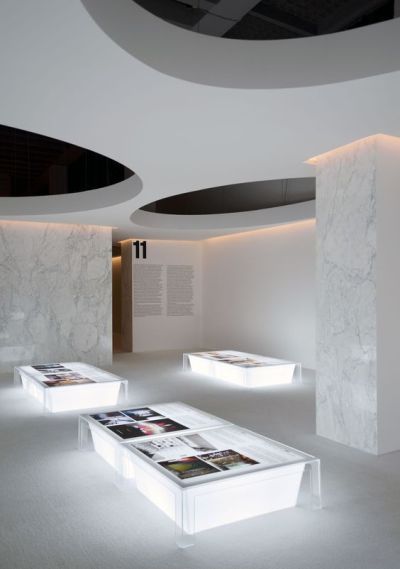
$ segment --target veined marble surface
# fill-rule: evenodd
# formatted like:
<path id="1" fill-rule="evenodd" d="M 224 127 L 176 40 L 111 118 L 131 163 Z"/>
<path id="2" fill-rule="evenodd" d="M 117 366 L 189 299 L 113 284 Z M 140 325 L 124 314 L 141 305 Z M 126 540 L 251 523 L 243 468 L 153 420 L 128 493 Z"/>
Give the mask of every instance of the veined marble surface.
<path id="1" fill-rule="evenodd" d="M 14 222 L 0 221 L 0 372 L 9 371 L 16 365 L 76 360 L 99 365 L 111 364 L 112 359 L 112 284 L 111 261 L 111 229 L 93 226 Z"/>
<path id="2" fill-rule="evenodd" d="M 317 281 L 318 285 L 317 314 L 317 433 L 334 440 L 373 453 L 377 453 L 377 396 L 376 323 L 376 184 L 377 142 L 375 138 L 367 138 L 319 158 L 317 167 L 316 211 L 317 215 Z"/>

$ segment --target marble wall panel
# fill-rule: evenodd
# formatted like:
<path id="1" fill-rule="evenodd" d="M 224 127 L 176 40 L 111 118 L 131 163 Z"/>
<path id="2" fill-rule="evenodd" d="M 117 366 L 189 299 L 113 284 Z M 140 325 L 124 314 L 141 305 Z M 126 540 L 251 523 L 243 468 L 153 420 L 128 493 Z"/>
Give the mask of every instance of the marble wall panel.
<path id="1" fill-rule="evenodd" d="M 371 137 L 334 151 L 318 160 L 316 201 L 317 225 L 317 433 L 339 442 L 373 453 L 377 452 L 377 329 L 376 253 L 377 249 L 376 226 L 376 168 L 377 140 Z"/>
<path id="2" fill-rule="evenodd" d="M 16 365 L 74 360 L 100 365 L 110 364 L 112 360 L 112 284 L 111 261 L 111 228 L 92 226 L 0 221 L 0 372 L 9 371 Z"/>

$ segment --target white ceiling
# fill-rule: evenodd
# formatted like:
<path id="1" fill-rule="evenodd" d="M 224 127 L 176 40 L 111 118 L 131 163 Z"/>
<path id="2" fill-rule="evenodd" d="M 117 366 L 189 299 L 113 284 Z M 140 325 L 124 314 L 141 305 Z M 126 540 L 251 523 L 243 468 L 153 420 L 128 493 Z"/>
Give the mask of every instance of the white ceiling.
<path id="1" fill-rule="evenodd" d="M 131 0 L 85 0 L 91 15 L 80 0 L 2 0 L 0 7 L 0 123 L 58 138 L 109 156 L 134 170 L 139 177 L 112 188 L 79 194 L 34 198 L 0 198 L 0 217 L 4 219 L 22 219 L 111 225 L 116 228 L 115 238 L 132 237 L 201 238 L 245 227 L 278 223 L 313 216 L 313 204 L 281 212 L 282 208 L 258 212 L 254 220 L 250 214 L 224 214 L 219 222 L 213 215 L 191 223 L 176 216 L 134 214 L 141 206 L 166 196 L 205 188 L 258 180 L 310 176 L 313 168 L 303 162 L 308 158 L 356 139 L 380 132 L 400 137 L 400 19 L 324 37 L 264 42 L 245 42 L 202 36 L 171 26 L 141 9 Z M 273 71 L 279 69 L 280 49 L 289 87 L 280 88 L 273 84 Z M 222 66 L 220 81 L 232 86 L 211 85 L 218 75 L 218 63 Z M 257 73 L 267 75 L 269 57 L 272 75 L 254 83 Z M 368 77 L 369 45 L 375 46 Z M 247 56 L 242 60 L 236 55 L 243 46 Z M 350 61 L 354 67 L 354 80 L 349 80 Z M 110 38 L 123 27 L 123 38 Z M 294 76 L 290 72 L 290 51 L 293 55 Z M 174 38 L 175 61 L 171 49 L 171 33 Z M 388 72 L 377 74 L 380 56 L 383 70 Z M 208 61 L 213 73 L 206 81 Z M 253 88 L 244 89 L 243 76 Z M 192 74 L 200 68 L 198 84 Z M 254 49 L 254 64 L 251 70 L 251 50 Z M 167 64 L 176 62 L 168 75 Z M 300 56 L 313 52 L 311 60 Z M 348 79 L 333 83 L 332 78 Z M 229 63 L 229 44 L 232 48 Z"/>

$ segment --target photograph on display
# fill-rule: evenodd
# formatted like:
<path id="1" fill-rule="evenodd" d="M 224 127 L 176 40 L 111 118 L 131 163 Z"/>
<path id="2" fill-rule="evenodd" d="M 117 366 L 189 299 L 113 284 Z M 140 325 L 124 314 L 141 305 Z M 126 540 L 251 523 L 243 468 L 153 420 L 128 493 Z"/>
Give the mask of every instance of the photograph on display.
<path id="1" fill-rule="evenodd" d="M 226 354 L 219 352 L 201 352 L 199 353 L 192 354 L 194 355 L 204 357 L 215 360 L 219 361 L 223 361 L 228 360 L 234 356 Z"/>
<path id="2" fill-rule="evenodd" d="M 147 456 L 155 461 L 174 459 L 185 457 L 191 454 L 197 454 L 217 450 L 204 436 L 197 434 L 191 435 L 184 435 L 159 439 L 131 445 Z"/>
<path id="3" fill-rule="evenodd" d="M 42 371 L 50 369 L 65 369 L 65 368 L 62 364 L 56 363 L 52 363 L 54 364 L 42 364 L 31 366 L 34 370 L 35 369 L 39 371 Z"/>
<path id="4" fill-rule="evenodd" d="M 125 410 L 117 411 L 103 412 L 91 415 L 92 418 L 104 425 L 116 425 L 125 423 L 140 422 L 157 419 L 165 419 L 165 417 L 159 413 L 148 407 L 143 407 L 139 408 L 133 408 Z"/>
<path id="5" fill-rule="evenodd" d="M 260 463 L 246 456 L 231 449 L 226 450 L 222 450 L 201 455 L 201 458 L 217 467 L 221 470 L 230 470 Z"/>
<path id="6" fill-rule="evenodd" d="M 78 385 L 90 383 L 95 383 L 95 381 L 80 374 L 76 372 L 66 372 L 68 373 L 49 374 L 45 374 L 42 382 L 49 387 L 58 387 L 70 385 Z"/>
<path id="7" fill-rule="evenodd" d="M 117 417 L 121 417 L 121 418 L 125 417 L 122 412 L 118 411 L 111 411 L 107 412 L 102 412 L 95 414 L 89 416 L 91 417 L 97 421 L 101 421 L 112 418 Z"/>
<path id="8" fill-rule="evenodd" d="M 127 424 L 134 423 L 133 419 L 128 418 L 130 417 L 124 416 L 118 416 L 114 417 L 111 417 L 106 419 L 100 420 L 99 421 L 102 425 L 107 426 L 111 426 Z"/>
<path id="9" fill-rule="evenodd" d="M 67 368 L 61 364 L 45 364 L 47 365 L 43 365 L 31 366 L 31 367 L 43 375 L 48 374 L 70 372 L 72 372 L 72 370 L 68 368 Z"/>
<path id="10" fill-rule="evenodd" d="M 206 414 L 198 410 L 191 408 L 184 404 L 179 402 L 173 402 L 160 405 L 135 407 L 115 411 L 96 413 L 91 416 L 98 424 L 111 430 L 119 437 L 125 440 L 132 438 L 143 437 L 152 437 L 180 431 L 204 428 L 216 421 Z M 203 451 L 214 450 L 213 446 L 205 446 Z M 201 448 L 194 447 L 196 452 L 202 452 Z M 186 456 L 194 451 L 189 448 Z M 109 420 L 115 417 L 114 421 Z"/>
<path id="11" fill-rule="evenodd" d="M 84 384 L 95 383 L 94 381 L 88 378 L 83 377 L 79 379 L 62 379 L 46 381 L 42 382 L 49 387 L 58 387 L 76 385 L 80 385 Z"/>
<path id="12" fill-rule="evenodd" d="M 256 360 L 249 358 L 243 358 L 239 360 L 236 360 L 234 363 L 233 361 L 234 365 L 238 365 L 240 367 L 262 367 L 267 365 L 267 363 L 262 361 Z"/>
<path id="13" fill-rule="evenodd" d="M 222 362 L 243 367 L 257 367 L 264 366 L 267 364 L 266 363 L 260 360 L 256 360 L 252 358 L 246 358 L 233 355 L 223 359 L 221 359 Z"/>
<path id="14" fill-rule="evenodd" d="M 140 422 L 136 422 L 115 426 L 106 427 L 109 429 L 121 438 L 123 439 L 127 439 L 139 437 L 160 435 L 171 432 L 186 430 L 187 427 L 171 419 L 163 418 L 164 419 L 151 420 Z"/>
<path id="15" fill-rule="evenodd" d="M 251 357 L 246 357 L 226 352 L 210 351 L 212 352 L 204 352 L 194 353 L 190 355 L 203 357 L 209 359 L 223 363 L 225 363 L 242 367 L 260 367 L 268 365 L 265 361 L 256 359 Z"/>
<path id="16" fill-rule="evenodd" d="M 181 479 L 186 479 L 219 472 L 219 470 L 195 456 L 188 456 L 190 457 L 185 457 L 178 460 L 172 460 L 160 462 L 158 464 L 163 467 L 176 476 Z"/>
<path id="17" fill-rule="evenodd" d="M 217 429 L 206 433 L 186 435 L 182 434 L 177 436 L 131 444 L 130 446 L 143 454 L 182 479 L 190 478 L 248 467 L 261 463 L 240 451 L 229 448 L 227 441 L 231 439 L 232 431 Z"/>
<path id="18" fill-rule="evenodd" d="M 181 479 L 191 478 L 220 473 L 226 475 L 235 471 L 246 470 L 250 471 L 257 465 L 271 466 L 296 462 L 303 456 L 297 451 L 236 426 L 231 425 L 222 428 L 218 427 L 199 433 L 188 434 L 182 433 L 167 437 L 131 442 L 128 447 L 151 460 Z M 132 430 L 133 425 L 122 425 L 127 433 L 126 438 L 132 437 Z M 145 421 L 140 425 L 146 425 Z M 143 436 L 140 432 L 137 436 Z"/>
<path id="19" fill-rule="evenodd" d="M 45 370 L 38 370 L 42 375 L 57 374 L 69 373 L 73 373 L 73 370 L 66 368 L 49 368 Z"/>
<path id="20" fill-rule="evenodd" d="M 141 408 L 135 408 L 121 411 L 135 421 L 145 421 L 150 420 L 156 418 L 164 418 L 161 414 L 148 407 Z"/>
<path id="21" fill-rule="evenodd" d="M 44 378 L 45 377 L 47 381 L 54 380 L 64 379 L 66 380 L 81 379 L 85 377 L 80 374 L 81 373 L 75 372 L 65 372 L 67 373 L 61 372 L 63 373 L 55 373 L 47 374 L 49 373 L 44 374 Z"/>
<path id="22" fill-rule="evenodd" d="M 218 352 L 194 352 L 187 355 L 200 357 L 204 358 L 218 360 L 225 357 L 226 356 L 224 356 Z"/>
<path id="23" fill-rule="evenodd" d="M 135 422 L 126 415 L 119 411 L 112 411 L 108 412 L 101 412 L 90 416 L 104 426 L 118 425 Z"/>

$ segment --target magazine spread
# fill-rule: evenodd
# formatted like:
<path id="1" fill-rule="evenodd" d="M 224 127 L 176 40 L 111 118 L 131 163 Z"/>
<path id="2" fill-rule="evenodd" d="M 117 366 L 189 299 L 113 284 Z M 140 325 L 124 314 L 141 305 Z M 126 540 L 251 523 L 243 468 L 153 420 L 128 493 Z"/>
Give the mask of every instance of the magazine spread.
<path id="1" fill-rule="evenodd" d="M 185 457 L 179 460 L 173 460 L 159 463 L 166 469 L 181 479 L 191 478 L 219 472 L 219 470 L 198 457 L 193 456 L 191 457 Z"/>
<path id="2" fill-rule="evenodd" d="M 169 433 L 191 429 L 198 429 L 221 425 L 225 423 L 223 420 L 216 417 L 212 417 L 198 410 L 181 403 L 169 403 L 165 404 L 159 404 L 149 407 L 140 407 L 94 414 L 91 417 L 123 440 L 127 440 L 132 438 L 161 435 Z"/>
<path id="3" fill-rule="evenodd" d="M 49 387 L 57 387 L 71 385 L 75 385 L 91 383 L 95 383 L 95 380 L 89 378 L 58 363 L 47 364 L 32 366 L 31 367 L 38 372 L 40 381 Z"/>
<path id="4" fill-rule="evenodd" d="M 189 355 L 191 355 L 225 363 L 242 367 L 247 368 L 260 367 L 264 367 L 271 364 L 266 361 L 252 357 L 248 357 L 243 355 L 239 355 L 224 351 L 212 351 L 208 352 L 198 352 Z"/>
<path id="5" fill-rule="evenodd" d="M 155 409 L 163 415 L 170 417 L 177 421 L 186 425 L 190 429 L 199 429 L 204 427 L 217 426 L 222 426 L 227 422 L 217 417 L 211 416 L 204 412 L 179 402 L 173 402 L 162 404 L 152 405 L 152 408 Z"/>
<path id="6" fill-rule="evenodd" d="M 177 436 L 134 443 L 129 446 L 139 451 L 182 480 L 202 476 L 241 469 L 250 469 L 255 465 L 276 466 L 304 459 L 302 454 L 265 438 L 235 426 L 230 426 L 210 430 L 197 434 L 181 434 Z"/>
<path id="7" fill-rule="evenodd" d="M 128 439 L 137 437 L 161 435 L 161 434 L 183 430 L 188 428 L 184 425 L 180 424 L 173 420 L 168 418 L 160 418 L 158 419 L 150 419 L 152 420 L 138 422 L 134 421 L 129 423 L 121 424 L 117 426 L 109 426 L 108 428 L 123 439 Z"/>

